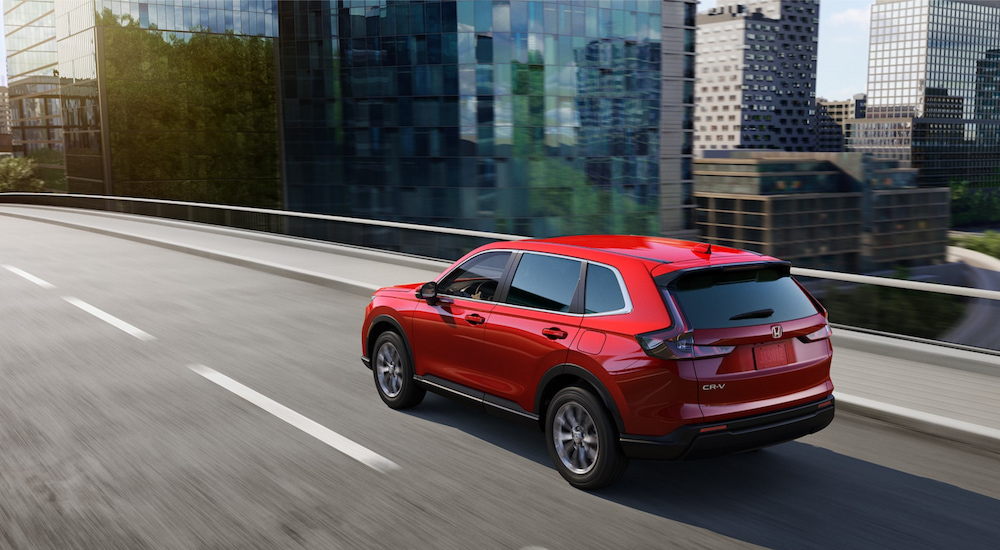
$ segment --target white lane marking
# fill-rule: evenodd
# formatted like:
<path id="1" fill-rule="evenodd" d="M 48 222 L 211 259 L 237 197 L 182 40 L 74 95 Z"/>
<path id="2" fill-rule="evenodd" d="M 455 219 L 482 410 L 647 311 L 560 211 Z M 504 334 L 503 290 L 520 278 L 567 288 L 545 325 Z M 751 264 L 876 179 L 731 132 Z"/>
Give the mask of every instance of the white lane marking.
<path id="1" fill-rule="evenodd" d="M 316 422 L 206 366 L 196 364 L 187 366 L 192 371 L 237 395 L 278 418 L 323 442 L 346 455 L 380 472 L 387 472 L 400 469 L 397 464 L 352 441 Z"/>
<path id="2" fill-rule="evenodd" d="M 33 275 L 13 266 L 7 265 L 2 266 L 11 272 L 28 280 L 43 288 L 50 289 L 56 288 L 55 286 Z"/>
<path id="3" fill-rule="evenodd" d="M 155 337 L 139 329 L 134 326 L 115 317 L 83 301 L 73 297 L 63 297 L 64 300 L 131 335 L 141 340 L 146 341 L 156 340 Z"/>

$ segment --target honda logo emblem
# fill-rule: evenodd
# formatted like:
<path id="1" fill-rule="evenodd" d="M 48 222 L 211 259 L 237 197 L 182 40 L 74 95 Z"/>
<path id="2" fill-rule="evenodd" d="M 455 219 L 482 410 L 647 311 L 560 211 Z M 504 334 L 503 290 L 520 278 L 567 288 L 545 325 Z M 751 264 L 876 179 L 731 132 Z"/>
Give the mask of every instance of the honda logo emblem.
<path id="1" fill-rule="evenodd" d="M 778 339 L 782 337 L 783 331 L 781 326 L 780 325 L 776 325 L 771 327 L 771 331 L 773 339 Z"/>

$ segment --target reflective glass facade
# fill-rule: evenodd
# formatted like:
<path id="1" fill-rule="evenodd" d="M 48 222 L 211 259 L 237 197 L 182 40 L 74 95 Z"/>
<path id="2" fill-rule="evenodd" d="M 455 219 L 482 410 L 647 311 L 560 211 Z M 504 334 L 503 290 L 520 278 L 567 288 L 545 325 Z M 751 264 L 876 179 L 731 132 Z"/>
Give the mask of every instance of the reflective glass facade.
<path id="1" fill-rule="evenodd" d="M 587 232 L 660 233 L 662 218 L 675 229 L 685 228 L 685 201 L 690 206 L 691 103 L 692 99 L 694 2 L 652 1 L 354 1 L 280 2 L 280 54 L 286 194 L 289 209 L 542 236 Z M 670 138 L 660 136 L 666 111 L 677 126 Z M 665 32 L 670 34 L 671 52 L 664 52 Z M 670 214 L 660 211 L 665 195 Z"/>
<path id="2" fill-rule="evenodd" d="M 274 40 L 277 26 L 276 1 L 164 1 L 60 0 L 55 15 L 69 191 L 273 207 L 281 206 Z"/>
<path id="3" fill-rule="evenodd" d="M 58 87 L 56 43 L 54 31 L 54 0 L 4 0 L 3 4 L 7 58 L 13 150 L 16 155 L 37 157 L 44 164 L 62 167 L 61 152 L 63 148 L 62 120 L 60 111 Z"/>
<path id="4" fill-rule="evenodd" d="M 1000 167 L 1000 144 L 997 139 L 1000 122 L 997 100 L 997 62 L 1000 52 L 1000 3 L 982 0 L 879 0 L 872 8 L 871 42 L 869 62 L 867 118 L 876 120 L 857 121 L 850 145 L 851 150 L 870 152 L 881 156 L 909 160 L 921 170 L 921 182 L 925 185 L 946 185 L 956 180 L 969 182 L 976 186 L 996 186 Z"/>

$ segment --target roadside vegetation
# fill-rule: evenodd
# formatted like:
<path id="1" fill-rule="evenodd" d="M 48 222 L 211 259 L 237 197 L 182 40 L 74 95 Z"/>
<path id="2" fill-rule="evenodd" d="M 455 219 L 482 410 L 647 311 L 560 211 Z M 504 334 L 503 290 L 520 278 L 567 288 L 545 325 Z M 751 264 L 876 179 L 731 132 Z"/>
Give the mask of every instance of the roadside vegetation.
<path id="1" fill-rule="evenodd" d="M 956 246 L 983 253 L 1000 259 L 1000 232 L 989 230 L 981 235 L 972 235 L 970 234 L 952 237 L 951 241 L 953 246 Z"/>
<path id="2" fill-rule="evenodd" d="M 967 182 L 953 181 L 950 186 L 951 190 L 951 218 L 953 227 L 970 227 L 987 224 L 992 224 L 1000 222 L 1000 195 L 995 188 L 974 188 Z"/>
<path id="3" fill-rule="evenodd" d="M 8 157 L 0 161 L 0 192 L 39 192 L 44 191 L 44 182 L 35 173 L 36 165 L 33 159 Z"/>
<path id="4" fill-rule="evenodd" d="M 837 324 L 929 339 L 939 338 L 949 331 L 963 317 L 966 305 L 963 298 L 950 295 L 878 286 L 865 285 L 848 288 L 832 284 L 823 289 L 818 297 L 829 312 L 830 321 Z M 907 270 L 899 270 L 893 277 L 899 279 L 909 278 Z"/>

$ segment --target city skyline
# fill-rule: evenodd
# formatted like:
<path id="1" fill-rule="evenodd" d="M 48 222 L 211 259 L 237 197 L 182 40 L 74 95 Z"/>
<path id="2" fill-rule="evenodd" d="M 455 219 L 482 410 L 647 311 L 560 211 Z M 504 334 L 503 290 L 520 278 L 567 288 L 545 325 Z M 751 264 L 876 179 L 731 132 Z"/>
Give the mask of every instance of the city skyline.
<path id="1" fill-rule="evenodd" d="M 827 0 L 821 3 L 820 18 L 817 78 L 816 88 L 817 98 L 824 98 L 830 100 L 846 100 L 858 93 L 865 93 L 867 88 L 867 65 L 869 40 L 870 6 L 874 4 L 874 0 Z M 716 0 L 700 0 L 698 7 L 699 13 L 716 6 Z"/>

